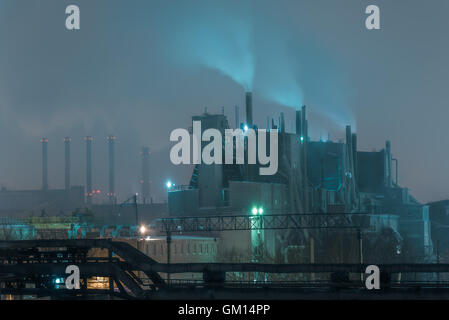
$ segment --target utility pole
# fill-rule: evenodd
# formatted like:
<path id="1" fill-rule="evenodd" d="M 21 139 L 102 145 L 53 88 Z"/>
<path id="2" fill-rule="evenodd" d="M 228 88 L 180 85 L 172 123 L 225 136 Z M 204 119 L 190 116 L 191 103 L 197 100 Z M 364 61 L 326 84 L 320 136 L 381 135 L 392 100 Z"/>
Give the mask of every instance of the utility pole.
<path id="1" fill-rule="evenodd" d="M 112 277 L 110 275 L 109 280 L 109 300 L 113 300 L 114 290 L 114 281 Z M 108 261 L 110 266 L 112 266 L 112 252 L 111 248 L 108 248 Z"/>
<path id="2" fill-rule="evenodd" d="M 172 237 L 171 239 L 171 234 L 168 230 L 166 239 L 167 245 L 167 263 L 169 266 L 170 262 L 171 249 L 171 245 Z M 167 273 L 167 281 L 169 285 L 170 283 L 170 273 Z"/>
<path id="3" fill-rule="evenodd" d="M 137 199 L 137 195 L 136 193 L 133 197 L 135 210 L 136 222 L 136 226 L 140 225 L 139 224 L 138 209 Z"/>
<path id="4" fill-rule="evenodd" d="M 359 243 L 359 262 L 361 266 L 363 263 L 363 244 L 362 233 L 360 229 L 357 230 L 357 235 Z M 363 283 L 363 276 L 364 276 L 363 272 L 361 272 L 360 277 L 360 278 Z"/>
<path id="5" fill-rule="evenodd" d="M 440 264 L 440 260 L 439 243 L 439 239 L 437 239 L 436 248 L 437 264 Z M 438 272 L 437 275 L 437 281 L 439 284 L 440 280 L 440 272 Z"/>

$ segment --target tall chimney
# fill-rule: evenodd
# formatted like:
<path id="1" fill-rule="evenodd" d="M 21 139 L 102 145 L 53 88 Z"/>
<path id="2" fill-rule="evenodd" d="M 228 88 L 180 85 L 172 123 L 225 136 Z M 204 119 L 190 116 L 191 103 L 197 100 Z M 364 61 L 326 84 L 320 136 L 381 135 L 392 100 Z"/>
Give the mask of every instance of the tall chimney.
<path id="1" fill-rule="evenodd" d="M 48 147 L 48 140 L 45 136 L 41 139 L 42 147 L 42 190 L 46 191 L 47 189 L 48 191 L 48 151 L 47 153 Z"/>
<path id="2" fill-rule="evenodd" d="M 301 118 L 301 110 L 296 110 L 295 116 L 296 131 L 296 135 L 300 136 L 302 135 Z"/>
<path id="3" fill-rule="evenodd" d="M 391 147 L 391 143 L 388 139 L 386 142 L 385 155 L 385 178 L 386 186 L 388 187 L 392 187 L 392 162 Z"/>
<path id="4" fill-rule="evenodd" d="M 347 153 L 349 162 L 350 170 L 351 168 L 351 173 L 353 173 L 353 155 L 352 138 L 351 127 L 352 126 L 348 125 L 346 127 L 346 137 Z"/>
<path id="5" fill-rule="evenodd" d="M 71 165 L 70 156 L 70 149 L 71 139 L 70 137 L 66 137 L 64 138 L 65 152 L 65 190 L 68 191 L 69 191 L 71 187 L 70 176 Z"/>
<path id="6" fill-rule="evenodd" d="M 142 150 L 141 154 L 142 160 L 142 175 L 141 179 L 142 191 L 142 201 L 145 205 L 149 199 L 151 203 L 150 196 L 150 182 L 149 163 L 150 151 L 149 147 L 143 147 Z"/>
<path id="7" fill-rule="evenodd" d="M 250 128 L 253 126 L 253 122 L 252 97 L 252 93 L 250 92 L 246 92 L 246 123 L 249 129 Z"/>
<path id="8" fill-rule="evenodd" d="M 357 149 L 357 137 L 356 133 L 353 133 L 352 136 L 352 145 L 353 161 L 353 165 L 355 178 L 356 180 L 354 181 L 357 181 L 358 166 L 357 165 L 358 160 Z"/>
<path id="9" fill-rule="evenodd" d="M 302 161 L 303 165 L 302 166 L 302 179 L 303 195 L 304 211 L 308 214 L 310 209 L 309 206 L 309 196 L 308 173 L 308 133 L 308 129 L 306 115 L 306 107 L 304 104 L 301 111 L 301 131 L 302 153 L 303 158 Z"/>
<path id="10" fill-rule="evenodd" d="M 236 105 L 235 108 L 235 127 L 236 129 L 240 128 L 239 117 L 239 106 Z"/>
<path id="11" fill-rule="evenodd" d="M 110 134 L 107 138 L 108 142 L 109 164 L 109 190 L 108 194 L 110 201 L 111 204 L 115 204 L 116 201 L 115 186 L 115 141 L 116 137 Z"/>
<path id="12" fill-rule="evenodd" d="M 348 151 L 351 151 L 352 153 L 352 149 L 351 144 L 352 146 L 351 139 L 352 141 L 351 127 L 352 126 L 348 125 L 346 127 L 346 138 L 345 136 L 347 147 L 348 145 Z"/>
<path id="13" fill-rule="evenodd" d="M 308 140 L 308 131 L 306 115 L 306 105 L 302 106 L 301 117 L 301 121 L 302 133 L 303 141 L 307 142 Z"/>
<path id="14" fill-rule="evenodd" d="M 86 143 L 86 190 L 87 204 L 92 204 L 92 198 L 93 194 L 92 189 L 92 145 L 93 137 L 89 136 L 88 135 L 85 139 Z"/>
<path id="15" fill-rule="evenodd" d="M 280 114 L 280 130 L 283 134 L 285 131 L 285 119 L 284 114 L 282 111 Z"/>

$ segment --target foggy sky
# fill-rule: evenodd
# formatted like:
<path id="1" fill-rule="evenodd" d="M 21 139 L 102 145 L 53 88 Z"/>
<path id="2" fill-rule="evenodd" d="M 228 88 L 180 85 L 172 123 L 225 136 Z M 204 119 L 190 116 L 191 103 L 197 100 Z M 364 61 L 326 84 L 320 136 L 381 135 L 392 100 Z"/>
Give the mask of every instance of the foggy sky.
<path id="1" fill-rule="evenodd" d="M 165 199 L 164 181 L 169 178 L 179 184 L 188 184 L 191 167 L 174 167 L 169 162 L 169 133 L 176 128 L 189 128 L 192 115 L 202 113 L 207 106 L 209 113 L 220 112 L 222 106 L 234 126 L 234 105 L 241 106 L 240 120 L 244 120 L 244 90 L 253 90 L 255 123 L 264 128 L 267 115 L 276 119 L 281 111 L 286 114 L 287 129 L 293 131 L 294 110 L 302 104 L 308 105 L 311 139 L 330 136 L 334 140 L 344 139 L 344 125 L 351 124 L 358 134 L 359 150 L 382 150 L 387 139 L 391 140 L 393 156 L 399 160 L 399 184 L 408 188 L 417 199 L 424 202 L 449 198 L 449 151 L 447 139 L 449 65 L 448 0 L 417 1 L 413 0 L 341 0 L 222 1 L 84 0 L 0 0 L 0 183 L 10 189 L 31 189 L 41 187 L 41 160 L 40 137 L 47 136 L 49 140 L 49 183 L 51 188 L 64 188 L 64 136 L 72 136 L 72 185 L 85 185 L 85 152 L 83 136 L 94 135 L 93 154 L 93 186 L 107 192 L 107 134 L 116 134 L 116 188 L 121 200 L 140 190 L 140 148 L 146 144 L 152 151 L 152 192 L 157 202 Z M 381 31 L 369 31 L 364 28 L 365 7 L 374 3 L 381 8 Z M 65 7 L 70 4 L 79 5 L 81 12 L 81 31 L 65 30 Z"/>

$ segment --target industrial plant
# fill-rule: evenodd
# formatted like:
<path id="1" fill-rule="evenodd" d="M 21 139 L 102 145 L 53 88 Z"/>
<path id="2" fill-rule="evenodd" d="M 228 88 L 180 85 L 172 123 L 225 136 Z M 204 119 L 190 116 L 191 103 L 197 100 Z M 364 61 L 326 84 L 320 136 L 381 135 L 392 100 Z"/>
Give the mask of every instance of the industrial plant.
<path id="1" fill-rule="evenodd" d="M 261 163 L 249 164 L 195 164 L 189 180 L 182 184 L 166 183 L 167 203 L 153 203 L 150 180 L 151 155 L 149 146 L 141 148 L 141 191 L 119 202 L 116 187 L 115 135 L 108 135 L 102 143 L 107 143 L 108 157 L 108 190 L 104 192 L 94 187 L 95 173 L 92 168 L 93 136 L 85 136 L 85 185 L 75 186 L 71 183 L 71 137 L 64 137 L 61 152 L 64 156 L 64 189 L 50 189 L 48 181 L 48 138 L 42 138 L 42 188 L 38 190 L 10 190 L 3 188 L 0 192 L 0 257 L 0 292 L 3 299 L 87 298 L 148 299 L 184 299 L 246 298 L 249 293 L 254 298 L 284 299 L 311 298 L 350 298 L 366 294 L 364 286 L 364 267 L 377 264 L 381 271 L 382 286 L 389 289 L 366 298 L 416 298 L 405 289 L 419 286 L 424 293 L 427 288 L 440 288 L 442 296 L 447 297 L 448 286 L 443 285 L 449 271 L 444 250 L 445 235 L 438 226 L 446 225 L 448 201 L 426 204 L 419 203 L 400 182 L 400 160 L 394 157 L 394 148 L 388 140 L 381 151 L 359 151 L 357 133 L 346 126 L 345 141 L 320 140 L 314 142 L 310 137 L 306 105 L 295 111 L 295 132 L 287 132 L 284 112 L 276 119 L 267 118 L 266 130 L 278 132 L 278 172 L 273 175 L 259 175 Z M 239 107 L 235 106 L 235 118 L 232 122 L 223 113 L 194 115 L 191 121 L 201 121 L 201 130 L 217 129 L 225 136 L 225 129 L 239 129 L 244 133 L 252 129 L 259 134 L 252 114 L 257 111 L 250 91 L 245 96 L 245 120 L 239 120 Z M 68 264 L 81 266 L 81 290 L 70 290 L 65 287 L 65 268 Z M 248 142 L 245 136 L 243 148 L 247 158 Z M 95 200 L 102 192 L 105 196 L 102 202 Z"/>

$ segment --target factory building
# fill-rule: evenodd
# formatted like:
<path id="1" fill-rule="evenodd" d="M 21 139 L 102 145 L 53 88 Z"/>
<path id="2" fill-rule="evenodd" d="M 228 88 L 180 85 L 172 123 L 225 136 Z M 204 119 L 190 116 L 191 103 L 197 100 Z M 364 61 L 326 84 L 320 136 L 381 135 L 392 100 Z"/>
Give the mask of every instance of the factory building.
<path id="1" fill-rule="evenodd" d="M 442 200 L 440 201 L 432 202 L 427 204 L 429 208 L 429 215 L 431 226 L 431 230 L 432 242 L 434 243 L 436 259 L 438 263 L 449 263 L 449 239 L 448 235 L 449 221 L 449 200 Z"/>
<path id="2" fill-rule="evenodd" d="M 286 131 L 284 114 L 281 114 L 277 123 L 272 119 L 267 130 L 277 130 L 279 143 L 278 148 L 279 167 L 277 174 L 270 176 L 258 175 L 261 164 L 217 164 L 196 164 L 188 185 L 170 188 L 168 198 L 169 216 L 240 215 L 251 215 L 252 208 L 262 208 L 264 214 L 323 214 L 330 213 L 364 214 L 370 219 L 371 231 L 363 235 L 368 245 L 362 250 L 369 251 L 369 242 L 374 249 L 377 236 L 382 238 L 382 232 L 390 232 L 394 248 L 392 260 L 405 259 L 416 262 L 432 261 L 433 253 L 428 207 L 417 202 L 398 182 L 398 160 L 393 158 L 389 140 L 382 151 L 374 152 L 359 151 L 357 147 L 357 136 L 347 125 L 345 142 L 323 141 L 312 141 L 308 133 L 308 122 L 305 105 L 295 115 L 296 131 L 292 133 Z M 223 252 L 230 256 L 242 256 L 241 260 L 254 261 L 255 248 L 263 244 L 266 262 L 286 262 L 289 248 L 298 248 L 299 262 L 326 262 L 326 252 L 320 252 L 317 236 L 306 230 L 285 230 L 281 231 L 263 230 L 256 233 L 252 231 L 224 232 L 220 235 Z M 218 129 L 225 137 L 224 130 L 231 128 L 225 115 L 206 113 L 192 117 L 192 121 L 201 121 L 201 132 L 211 128 Z M 257 135 L 257 127 L 253 122 L 252 93 L 246 93 L 246 121 L 238 126 L 243 130 L 254 129 Z M 339 258 L 341 262 L 356 262 L 360 253 L 346 258 Z M 245 137 L 245 159 L 249 153 Z M 374 255 L 365 254 L 366 259 L 376 259 Z"/>
<path id="3" fill-rule="evenodd" d="M 136 223 L 136 206 L 123 206 L 117 202 L 117 195 L 115 187 L 115 148 L 116 136 L 108 135 L 106 139 L 108 147 L 108 161 L 107 165 L 108 175 L 108 188 L 105 201 L 101 205 L 99 198 L 104 196 L 94 185 L 94 173 L 92 169 L 92 163 L 94 152 L 93 146 L 94 138 L 90 136 L 85 136 L 85 186 L 72 186 L 71 181 L 71 137 L 63 138 L 64 148 L 64 189 L 53 189 L 49 187 L 48 174 L 48 137 L 43 137 L 40 141 L 42 146 L 41 151 L 42 169 L 42 188 L 35 190 L 10 190 L 5 187 L 0 188 L 0 217 L 12 217 L 16 218 L 66 216 L 78 215 L 82 212 L 88 212 L 93 215 L 92 223 L 96 225 L 131 225 Z M 140 182 L 142 186 L 142 191 L 139 197 L 140 202 L 136 204 L 140 222 L 150 224 L 157 218 L 166 216 L 168 212 L 167 203 L 153 203 L 150 188 L 150 151 L 148 147 L 143 147 L 141 152 L 142 168 Z"/>
<path id="4" fill-rule="evenodd" d="M 213 263 L 217 261 L 219 243 L 219 239 L 214 237 L 200 236 L 187 236 L 181 235 L 171 237 L 169 245 L 167 241 L 167 237 L 161 236 L 154 236 L 153 235 L 142 238 L 111 237 L 113 241 L 118 241 L 125 242 L 136 248 L 154 260 L 160 263 Z M 200 273 L 178 273 L 175 277 L 171 277 L 170 281 L 185 280 L 203 280 Z M 94 252 L 98 256 L 107 257 L 107 250 L 102 250 L 102 252 Z M 142 279 L 148 278 L 143 272 L 139 272 L 138 276 Z M 159 273 L 165 279 L 169 278 L 166 273 Z"/>
<path id="5" fill-rule="evenodd" d="M 84 206 L 84 187 L 76 186 L 72 186 L 70 190 L 62 189 L 36 190 L 8 190 L 4 188 L 0 190 L 0 216 L 7 217 L 48 216 L 53 216 L 68 212 Z"/>
<path id="6" fill-rule="evenodd" d="M 166 237 L 160 236 L 151 236 L 137 242 L 137 248 L 144 253 L 159 263 L 168 263 L 168 250 L 170 250 L 170 263 L 212 263 L 217 261 L 218 245 L 218 239 L 213 237 L 195 236 L 188 236 L 180 235 L 171 237 L 170 249 L 167 244 Z M 183 280 L 202 280 L 201 275 L 192 273 L 182 273 L 176 275 L 176 279 Z M 167 278 L 167 274 L 161 274 L 162 277 Z"/>
<path id="7" fill-rule="evenodd" d="M 140 179 L 142 190 L 133 203 L 118 204 L 115 186 L 115 136 L 108 135 L 108 181 L 107 204 L 99 205 L 95 199 L 98 195 L 93 183 L 92 160 L 94 153 L 92 136 L 85 137 L 86 186 L 71 186 L 70 137 L 64 138 L 65 174 L 64 190 L 49 189 L 47 156 L 48 138 L 42 138 L 42 188 L 38 190 L 13 191 L 3 188 L 0 192 L 0 216 L 18 217 L 37 216 L 52 216 L 82 211 L 87 206 L 94 217 L 91 222 L 96 226 L 109 225 L 121 226 L 126 225 L 151 224 L 158 218 L 169 216 L 249 215 L 256 214 L 322 214 L 345 213 L 354 215 L 365 214 L 372 229 L 359 237 L 367 242 L 360 254 L 369 259 L 369 246 L 375 247 L 376 237 L 387 230 L 391 239 L 391 246 L 396 246 L 394 259 L 404 259 L 408 262 L 420 262 L 433 261 L 435 240 L 441 232 L 431 222 L 431 218 L 445 223 L 437 212 L 443 210 L 436 204 L 430 206 L 421 204 L 409 194 L 407 188 L 399 186 L 398 177 L 399 160 L 393 157 L 391 143 L 387 141 L 383 150 L 370 152 L 359 151 L 357 145 L 357 134 L 352 132 L 350 126 L 346 127 L 345 141 L 314 141 L 310 138 L 306 107 L 302 106 L 295 114 L 295 132 L 287 132 L 285 124 L 285 117 L 282 112 L 277 121 L 268 119 L 266 131 L 275 131 L 278 136 L 278 171 L 273 175 L 260 175 L 259 170 L 267 166 L 259 162 L 238 164 L 235 151 L 233 164 L 211 164 L 200 163 L 195 165 L 190 180 L 184 185 L 169 186 L 167 204 L 152 203 L 149 174 L 150 162 L 150 149 L 143 146 L 141 153 L 142 165 Z M 236 259 L 240 261 L 293 262 L 327 262 L 323 243 L 336 241 L 319 239 L 323 236 L 306 230 L 289 230 L 277 231 L 265 229 L 258 231 L 225 232 L 208 236 L 221 239 L 218 259 Z M 216 129 L 226 138 L 225 130 L 232 128 L 225 114 L 211 114 L 207 112 L 192 117 L 193 122 L 201 121 L 201 134 L 210 129 Z M 257 139 L 260 133 L 253 119 L 252 93 L 248 92 L 245 96 L 246 119 L 240 123 L 236 106 L 236 128 L 244 131 L 253 130 Z M 340 262 L 353 262 L 358 260 L 356 253 L 336 259 Z M 249 152 L 248 136 L 243 141 L 244 158 L 248 160 Z M 226 151 L 224 142 L 222 155 L 224 163 Z M 232 143 L 237 148 L 238 141 L 234 136 Z M 346 234 L 338 237 L 357 238 Z M 201 148 L 207 144 L 203 140 Z"/>

